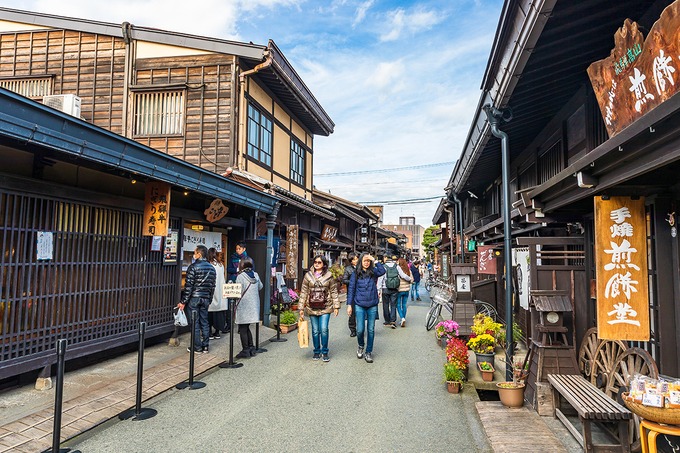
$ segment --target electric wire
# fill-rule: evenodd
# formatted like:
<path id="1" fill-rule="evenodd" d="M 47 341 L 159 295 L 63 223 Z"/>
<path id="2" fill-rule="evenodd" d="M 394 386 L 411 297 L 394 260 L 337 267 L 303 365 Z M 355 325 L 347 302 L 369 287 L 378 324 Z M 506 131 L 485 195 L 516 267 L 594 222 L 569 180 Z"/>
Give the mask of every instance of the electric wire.
<path id="1" fill-rule="evenodd" d="M 385 169 L 365 170 L 344 172 L 324 173 L 320 173 L 314 174 L 314 177 L 345 176 L 349 176 L 353 175 L 366 174 L 383 173 L 401 171 L 412 170 L 442 166 L 448 165 L 452 165 L 456 162 L 441 162 L 439 163 L 435 163 L 427 164 L 405 167 L 389 168 Z"/>

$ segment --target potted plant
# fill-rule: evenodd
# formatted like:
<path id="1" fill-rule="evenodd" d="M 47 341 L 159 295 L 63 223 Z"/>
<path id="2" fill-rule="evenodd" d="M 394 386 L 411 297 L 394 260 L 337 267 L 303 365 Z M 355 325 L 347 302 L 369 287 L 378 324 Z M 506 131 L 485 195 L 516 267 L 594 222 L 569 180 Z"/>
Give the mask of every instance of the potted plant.
<path id="1" fill-rule="evenodd" d="M 524 403 L 524 395 L 525 385 L 523 381 L 528 373 L 528 370 L 524 364 L 525 360 L 521 359 L 513 360 L 510 358 L 509 362 L 512 364 L 511 369 L 512 369 L 513 381 L 503 382 L 496 384 L 501 402 L 507 407 L 522 407 Z"/>
<path id="2" fill-rule="evenodd" d="M 468 349 L 465 341 L 457 337 L 454 337 L 448 340 L 446 350 L 447 362 L 452 364 L 461 369 L 467 378 L 468 365 L 469 365 Z"/>
<path id="3" fill-rule="evenodd" d="M 451 393 L 459 393 L 464 377 L 464 372 L 455 365 L 451 363 L 446 363 L 444 366 L 444 380 L 447 384 L 447 390 Z"/>
<path id="4" fill-rule="evenodd" d="M 297 311 L 298 309 L 298 304 L 299 296 L 296 291 L 289 287 L 288 291 L 291 301 L 291 310 L 293 311 Z"/>
<path id="5" fill-rule="evenodd" d="M 446 320 L 438 323 L 435 328 L 435 335 L 441 346 L 446 347 L 448 340 L 454 337 L 457 337 L 459 332 L 459 325 L 456 321 L 452 320 Z"/>
<path id="6" fill-rule="evenodd" d="M 498 344 L 500 336 L 504 335 L 503 330 L 503 326 L 501 323 L 495 322 L 492 318 L 481 313 L 479 313 L 473 317 L 473 325 L 471 326 L 471 330 L 474 335 L 479 335 L 486 334 L 490 335 L 495 338 L 495 343 Z"/>
<path id="7" fill-rule="evenodd" d="M 297 327 L 297 318 L 294 312 L 290 310 L 286 310 L 280 314 L 279 322 L 280 323 L 278 327 L 281 333 L 284 334 L 296 329 Z"/>
<path id="8" fill-rule="evenodd" d="M 340 293 L 342 286 L 342 278 L 344 274 L 344 268 L 340 263 L 335 263 L 328 268 L 333 278 L 336 282 L 338 290 L 338 293 Z"/>
<path id="9" fill-rule="evenodd" d="M 481 362 L 477 364 L 477 365 L 482 375 L 482 377 L 483 381 L 488 382 L 492 382 L 493 380 L 495 370 L 491 363 L 487 362 Z"/>
<path id="10" fill-rule="evenodd" d="M 494 358 L 494 350 L 496 343 L 495 337 L 487 333 L 485 333 L 478 335 L 472 334 L 467 343 L 468 347 L 476 353 L 476 363 L 484 362 L 493 362 Z"/>

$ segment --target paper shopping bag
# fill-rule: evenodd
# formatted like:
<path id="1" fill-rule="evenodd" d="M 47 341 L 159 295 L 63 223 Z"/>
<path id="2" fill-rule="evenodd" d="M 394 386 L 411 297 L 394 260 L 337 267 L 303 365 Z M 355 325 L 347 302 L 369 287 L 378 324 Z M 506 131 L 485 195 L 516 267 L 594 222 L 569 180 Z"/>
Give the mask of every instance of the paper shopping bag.
<path id="1" fill-rule="evenodd" d="M 308 322 L 305 320 L 298 320 L 298 341 L 300 348 L 309 348 L 309 339 Z"/>

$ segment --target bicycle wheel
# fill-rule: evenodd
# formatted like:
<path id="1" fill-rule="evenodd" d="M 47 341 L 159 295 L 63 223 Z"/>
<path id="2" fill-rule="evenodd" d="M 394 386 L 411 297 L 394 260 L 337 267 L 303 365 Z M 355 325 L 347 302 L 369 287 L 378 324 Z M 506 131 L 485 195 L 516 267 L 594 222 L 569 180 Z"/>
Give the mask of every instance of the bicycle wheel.
<path id="1" fill-rule="evenodd" d="M 439 318 L 441 311 L 441 305 L 437 304 L 430 309 L 427 315 L 426 320 L 426 328 L 429 332 L 436 324 Z"/>
<path id="2" fill-rule="evenodd" d="M 492 318 L 496 322 L 498 314 L 494 306 L 488 303 L 478 300 L 474 300 L 476 312 L 478 314 L 483 314 Z"/>
<path id="3" fill-rule="evenodd" d="M 431 291 L 432 287 L 432 282 L 429 280 L 427 280 L 425 284 L 425 289 L 429 292 Z"/>

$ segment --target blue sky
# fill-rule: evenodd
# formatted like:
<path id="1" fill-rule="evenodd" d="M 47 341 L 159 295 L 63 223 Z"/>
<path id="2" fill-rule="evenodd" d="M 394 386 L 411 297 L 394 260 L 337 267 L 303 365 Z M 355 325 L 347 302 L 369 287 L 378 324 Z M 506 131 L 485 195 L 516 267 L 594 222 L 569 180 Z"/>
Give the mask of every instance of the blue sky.
<path id="1" fill-rule="evenodd" d="M 260 44 L 274 40 L 337 125 L 331 137 L 315 137 L 314 183 L 317 188 L 357 202 L 394 201 L 441 196 L 453 168 L 452 164 L 416 169 L 383 171 L 427 164 L 456 161 L 461 151 L 480 95 L 480 86 L 502 6 L 502 0 L 328 0 L 151 0 L 21 0 L 4 0 L 3 6 L 13 8 L 116 23 L 127 21 L 137 25 Z M 385 205 L 385 223 L 397 223 L 398 217 L 415 215 L 417 223 L 429 227 L 438 201 L 434 200 L 426 203 L 390 204 Z M 345 176 L 326 174 L 383 169 L 379 172 Z"/>

